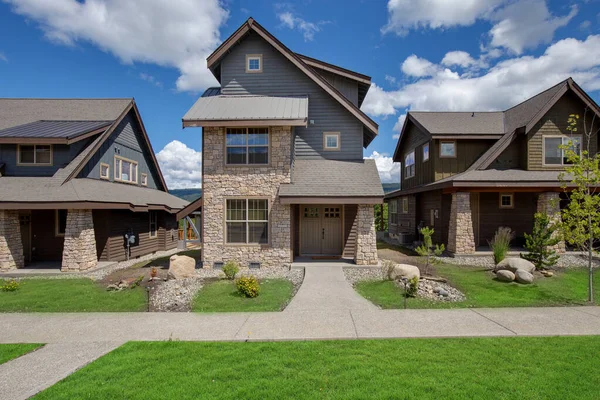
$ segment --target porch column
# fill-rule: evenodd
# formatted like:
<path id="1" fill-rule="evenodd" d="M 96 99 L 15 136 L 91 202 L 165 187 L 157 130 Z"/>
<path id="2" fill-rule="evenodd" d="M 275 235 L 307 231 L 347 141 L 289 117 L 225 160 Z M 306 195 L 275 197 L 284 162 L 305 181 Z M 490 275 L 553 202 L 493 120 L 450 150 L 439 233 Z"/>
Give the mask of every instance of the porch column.
<path id="1" fill-rule="evenodd" d="M 84 271 L 96 267 L 97 263 L 97 256 L 95 234 L 92 214 L 92 210 L 68 210 L 64 243 L 61 271 Z"/>
<path id="2" fill-rule="evenodd" d="M 0 210 L 0 271 L 6 271 L 24 267 L 24 261 L 22 240 L 20 231 L 19 214 L 17 210 Z"/>
<path id="3" fill-rule="evenodd" d="M 552 223 L 561 223 L 560 201 L 560 197 L 558 192 L 544 192 L 539 194 L 537 204 L 537 212 L 544 213 L 548 215 Z M 558 253 L 565 253 L 565 241 L 561 241 L 552 248 Z M 555 232 L 555 236 L 559 234 L 558 232 Z"/>
<path id="4" fill-rule="evenodd" d="M 358 205 L 356 218 L 357 228 L 356 247 L 354 260 L 357 265 L 377 265 L 378 261 L 376 235 L 374 211 L 373 205 L 364 205 Z"/>
<path id="5" fill-rule="evenodd" d="M 454 192 L 452 196 L 449 227 L 448 238 L 448 245 L 447 250 L 455 254 L 467 254 L 475 252 L 475 244 L 469 192 Z"/>

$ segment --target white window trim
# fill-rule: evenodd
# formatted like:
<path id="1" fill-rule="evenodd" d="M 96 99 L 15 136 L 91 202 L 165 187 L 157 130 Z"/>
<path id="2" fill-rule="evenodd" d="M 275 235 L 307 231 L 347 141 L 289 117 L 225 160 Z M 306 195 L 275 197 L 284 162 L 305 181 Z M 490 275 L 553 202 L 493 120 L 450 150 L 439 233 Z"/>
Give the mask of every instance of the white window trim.
<path id="1" fill-rule="evenodd" d="M 59 209 L 55 210 L 55 236 L 58 237 L 64 237 L 66 232 L 64 233 L 59 232 Z M 68 216 L 68 212 L 67 210 L 67 214 Z M 66 229 L 66 224 L 65 227 Z"/>
<path id="2" fill-rule="evenodd" d="M 150 211 L 149 214 L 149 237 L 152 238 L 156 238 L 158 235 L 158 213 L 155 211 Z M 154 224 L 154 234 L 152 234 L 152 227 Z"/>
<path id="3" fill-rule="evenodd" d="M 324 150 L 329 151 L 340 151 L 341 149 L 341 137 L 340 132 L 324 132 L 323 135 L 323 146 Z M 336 142 L 337 146 L 335 147 L 329 147 L 327 144 L 327 138 L 329 137 L 336 137 Z"/>
<path id="4" fill-rule="evenodd" d="M 268 198 L 262 197 L 255 197 L 241 198 L 231 197 L 225 199 L 224 228 L 224 238 L 223 238 L 225 245 L 230 246 L 269 246 L 271 239 L 271 224 L 269 219 L 271 202 Z M 231 220 L 227 219 L 227 200 L 245 200 L 246 216 L 245 220 Z M 249 200 L 263 200 L 267 202 L 267 220 L 249 220 L 248 218 Z M 245 237 L 246 241 L 245 243 L 228 242 L 227 223 L 237 223 L 241 222 L 246 223 L 246 233 Z M 249 223 L 256 223 L 258 222 L 267 223 L 267 243 L 249 242 Z"/>
<path id="5" fill-rule="evenodd" d="M 271 155 L 271 136 L 269 127 L 252 127 L 252 129 L 256 128 L 260 129 L 262 128 L 267 130 L 267 140 L 268 140 L 266 145 L 248 145 L 248 131 L 248 127 L 245 128 L 241 127 L 230 127 L 225 129 L 225 152 L 224 157 L 225 165 L 229 167 L 265 167 L 270 165 Z M 236 148 L 246 148 L 246 164 L 232 164 L 227 162 L 227 147 Z M 227 145 L 227 129 L 245 129 L 246 141 L 246 145 Z M 267 147 L 267 162 L 263 164 L 253 164 L 249 163 L 249 148 L 253 147 Z"/>
<path id="6" fill-rule="evenodd" d="M 50 150 L 50 163 L 37 163 L 36 160 L 37 154 L 36 149 L 38 145 L 36 144 L 17 144 L 17 152 L 16 156 L 17 162 L 17 166 L 53 166 L 53 144 L 46 145 L 41 143 L 39 146 L 49 146 Z M 21 154 L 20 150 L 21 146 L 34 146 L 34 163 L 25 163 L 21 162 Z"/>
<path id="7" fill-rule="evenodd" d="M 114 158 L 114 181 L 125 183 L 137 185 L 138 181 L 139 167 L 138 162 L 130 159 L 115 155 Z M 136 173 L 134 177 L 135 179 L 134 181 L 130 180 L 121 180 L 121 173 L 120 162 L 122 161 L 128 162 L 132 165 L 136 164 Z M 130 176 L 132 175 L 130 169 Z"/>
<path id="8" fill-rule="evenodd" d="M 414 177 L 416 173 L 416 167 L 415 150 L 413 149 L 405 155 L 404 160 L 404 177 L 405 179 L 409 179 Z M 406 161 L 407 157 L 412 153 L 413 155 L 413 164 L 407 165 L 406 166 Z M 413 174 L 411 175 L 407 175 L 407 168 L 411 166 L 413 166 Z"/>
<path id="9" fill-rule="evenodd" d="M 246 73 L 262 73 L 263 71 L 263 59 L 262 54 L 247 54 L 246 57 L 246 65 L 245 69 Z M 255 60 L 258 59 L 259 61 L 259 69 L 250 69 L 249 66 L 250 60 Z"/>
<path id="10" fill-rule="evenodd" d="M 514 193 L 500 193 L 499 196 L 499 208 L 502 209 L 513 209 L 514 207 Z M 503 205 L 502 202 L 502 198 L 505 197 L 509 197 L 510 199 L 510 205 Z"/>
<path id="11" fill-rule="evenodd" d="M 429 161 L 430 157 L 430 148 L 429 143 L 424 143 L 422 147 L 422 152 L 423 162 L 425 162 Z M 427 158 L 425 158 L 425 147 L 427 147 Z"/>
<path id="12" fill-rule="evenodd" d="M 140 181 L 142 186 L 148 186 L 148 175 L 145 173 L 141 173 L 141 176 Z"/>
<path id="13" fill-rule="evenodd" d="M 542 165 L 545 167 L 553 167 L 558 168 L 566 166 L 572 164 L 565 164 L 563 160 L 564 160 L 564 150 L 561 149 L 562 156 L 561 157 L 561 164 L 547 164 L 545 160 L 545 138 L 556 138 L 567 139 L 572 140 L 572 138 L 579 138 L 580 148 L 580 155 L 582 148 L 583 144 L 582 139 L 582 135 L 573 134 L 575 135 L 542 135 Z M 562 141 L 561 144 L 565 144 Z"/>
<path id="14" fill-rule="evenodd" d="M 409 206 L 408 197 L 404 197 L 403 199 L 402 197 L 402 214 L 408 214 L 409 212 Z"/>
<path id="15" fill-rule="evenodd" d="M 109 180 L 110 178 L 110 165 L 106 163 L 100 163 L 99 173 L 101 179 Z M 107 174 L 105 175 L 102 174 L 102 168 L 105 167 L 107 168 Z"/>
<path id="16" fill-rule="evenodd" d="M 441 140 L 440 143 L 440 149 L 439 158 L 457 158 L 457 142 L 454 140 Z M 447 143 L 452 143 L 454 148 L 454 154 L 452 155 L 442 155 L 442 144 L 449 144 Z"/>

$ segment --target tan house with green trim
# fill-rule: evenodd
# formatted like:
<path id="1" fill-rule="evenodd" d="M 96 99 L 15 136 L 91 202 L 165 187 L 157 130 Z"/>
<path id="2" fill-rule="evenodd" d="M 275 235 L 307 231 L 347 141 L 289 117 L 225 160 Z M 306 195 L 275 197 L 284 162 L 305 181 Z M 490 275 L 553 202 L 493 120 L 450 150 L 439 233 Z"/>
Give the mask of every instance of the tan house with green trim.
<path id="1" fill-rule="evenodd" d="M 600 107 L 570 78 L 505 111 L 497 112 L 408 112 L 394 155 L 394 161 L 402 163 L 401 174 L 401 189 L 387 194 L 386 200 L 389 204 L 389 235 L 403 242 L 411 242 L 418 238 L 418 228 L 426 225 L 435 229 L 434 241 L 446 244 L 449 251 L 458 254 L 472 253 L 479 247 L 486 247 L 497 229 L 502 226 L 510 227 L 515 233 L 517 246 L 523 242 L 523 233 L 531 233 L 535 212 L 541 211 L 558 216 L 558 207 L 564 207 L 566 198 L 558 177 L 567 162 L 559 146 L 573 141 L 577 149 L 584 149 L 595 155 L 598 150 L 598 136 L 594 135 L 589 145 L 578 135 L 573 135 L 567 129 L 569 114 L 579 114 L 590 127 L 593 114 L 600 115 Z"/>

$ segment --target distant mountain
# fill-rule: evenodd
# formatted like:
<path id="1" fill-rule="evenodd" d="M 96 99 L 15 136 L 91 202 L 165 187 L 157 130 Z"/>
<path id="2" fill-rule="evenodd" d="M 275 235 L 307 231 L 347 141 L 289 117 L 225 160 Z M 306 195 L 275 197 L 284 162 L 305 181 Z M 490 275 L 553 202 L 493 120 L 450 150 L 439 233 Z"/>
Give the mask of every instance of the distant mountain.
<path id="1" fill-rule="evenodd" d="M 192 188 L 190 189 L 175 189 L 169 190 L 169 193 L 175 196 L 190 202 L 192 202 L 196 200 L 202 196 L 202 189 L 200 188 Z"/>
<path id="2" fill-rule="evenodd" d="M 382 183 L 384 193 L 387 193 L 396 190 L 400 189 L 400 184 L 398 183 Z"/>

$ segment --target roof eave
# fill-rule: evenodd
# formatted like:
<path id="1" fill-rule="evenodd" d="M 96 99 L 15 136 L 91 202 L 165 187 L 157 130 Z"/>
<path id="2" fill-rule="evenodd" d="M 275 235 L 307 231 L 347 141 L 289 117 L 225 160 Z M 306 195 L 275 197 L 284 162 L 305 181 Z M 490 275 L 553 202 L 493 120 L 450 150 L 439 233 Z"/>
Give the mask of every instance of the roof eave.
<path id="1" fill-rule="evenodd" d="M 230 127 L 241 126 L 245 127 L 254 126 L 301 126 L 306 127 L 308 124 L 308 118 L 302 119 L 247 119 L 225 120 L 192 119 L 182 119 L 182 128 L 191 127 Z"/>

